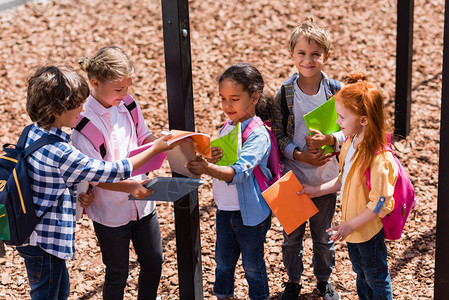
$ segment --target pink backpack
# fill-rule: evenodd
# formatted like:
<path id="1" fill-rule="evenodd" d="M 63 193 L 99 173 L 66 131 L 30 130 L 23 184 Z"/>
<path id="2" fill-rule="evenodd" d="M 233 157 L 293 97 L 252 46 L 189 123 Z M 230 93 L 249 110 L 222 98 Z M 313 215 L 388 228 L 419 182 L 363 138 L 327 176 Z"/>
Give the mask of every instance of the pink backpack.
<path id="1" fill-rule="evenodd" d="M 272 176 L 273 176 L 272 180 L 268 180 L 257 165 L 254 169 L 253 172 L 260 188 L 263 193 L 266 189 L 278 180 L 282 176 L 282 172 L 280 162 L 280 157 L 279 150 L 276 139 L 273 133 L 266 126 L 271 127 L 271 122 L 264 122 L 258 117 L 254 117 L 250 122 L 245 129 L 242 134 L 242 143 L 245 143 L 248 137 L 253 131 L 255 129 L 260 126 L 265 126 L 270 136 L 271 148 L 268 160 L 267 166 L 271 172 Z"/>
<path id="2" fill-rule="evenodd" d="M 391 146 L 391 136 L 388 134 L 388 139 L 389 143 L 385 147 L 386 150 L 391 152 L 398 167 L 398 178 L 395 185 L 393 197 L 395 201 L 394 210 L 388 215 L 381 219 L 384 226 L 384 234 L 386 239 L 391 240 L 396 240 L 400 238 L 407 219 L 410 213 L 414 208 L 416 204 L 414 189 L 407 173 L 395 155 Z M 370 170 L 369 166 L 365 173 L 367 179 L 366 184 L 369 190 L 371 190 L 370 177 Z M 376 152 L 380 154 L 380 151 Z"/>
<path id="3" fill-rule="evenodd" d="M 86 117 L 79 115 L 76 125 L 74 129 L 81 133 L 92 143 L 95 148 L 101 155 L 103 159 L 106 155 L 105 139 L 103 135 L 99 129 Z M 138 116 L 137 105 L 134 99 L 128 94 L 126 97 L 122 99 L 132 118 L 137 131 L 138 120 L 139 120 Z"/>

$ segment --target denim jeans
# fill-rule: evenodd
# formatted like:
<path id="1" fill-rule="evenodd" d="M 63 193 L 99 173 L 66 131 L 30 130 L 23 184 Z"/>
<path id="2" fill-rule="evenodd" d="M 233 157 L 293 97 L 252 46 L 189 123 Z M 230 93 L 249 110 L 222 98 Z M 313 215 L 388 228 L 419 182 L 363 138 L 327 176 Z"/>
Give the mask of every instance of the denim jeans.
<path id="1" fill-rule="evenodd" d="M 16 247 L 19 253 L 24 259 L 28 277 L 29 283 L 31 289 L 30 293 L 31 299 L 36 300 L 68 299 L 70 292 L 69 274 L 67 269 L 65 260 L 61 259 L 46 252 L 38 246 L 25 246 L 23 247 Z"/>
<path id="2" fill-rule="evenodd" d="M 313 245 L 313 260 L 314 274 L 318 281 L 327 282 L 335 265 L 335 257 L 334 242 L 329 240 L 331 234 L 326 232 L 332 225 L 332 220 L 335 212 L 336 198 L 336 193 L 330 194 L 315 198 L 312 198 L 312 200 L 319 210 L 316 214 L 309 219 L 309 224 Z M 289 280 L 295 282 L 301 280 L 301 276 L 304 270 L 303 261 L 304 250 L 303 245 L 303 238 L 305 233 L 306 221 L 289 235 L 283 230 L 284 240 L 282 246 L 283 262 L 288 274 Z"/>
<path id="3" fill-rule="evenodd" d="M 242 264 L 249 287 L 249 299 L 260 300 L 268 299 L 269 295 L 268 279 L 264 257 L 264 244 L 267 232 L 271 225 L 271 215 L 266 218 L 263 222 L 255 226 L 244 226 L 240 211 L 225 211 L 217 210 L 216 219 L 216 243 L 215 256 L 216 264 L 214 290 L 215 295 L 219 298 L 232 297 L 234 290 L 234 276 L 236 264 L 241 252 L 242 256 Z"/>
<path id="4" fill-rule="evenodd" d="M 362 300 L 389 300 L 393 299 L 392 294 L 392 290 L 390 274 L 388 269 L 387 260 L 387 250 L 384 239 L 384 233 L 382 228 L 376 235 L 367 242 L 359 243 L 347 243 L 349 256 L 352 263 L 353 270 L 357 275 L 357 279 L 356 283 L 358 296 Z"/>
<path id="5" fill-rule="evenodd" d="M 129 270 L 129 247 L 131 239 L 137 255 L 140 268 L 138 283 L 138 299 L 156 299 L 157 295 L 157 291 L 160 280 L 163 260 L 161 235 L 156 210 L 153 213 L 139 220 L 131 221 L 125 225 L 117 227 L 110 227 L 94 222 L 94 228 L 101 248 L 103 262 L 106 266 L 105 275 L 105 281 L 103 289 L 103 299 L 109 300 L 116 299 L 122 300 L 124 295 L 124 290 L 128 276 Z"/>

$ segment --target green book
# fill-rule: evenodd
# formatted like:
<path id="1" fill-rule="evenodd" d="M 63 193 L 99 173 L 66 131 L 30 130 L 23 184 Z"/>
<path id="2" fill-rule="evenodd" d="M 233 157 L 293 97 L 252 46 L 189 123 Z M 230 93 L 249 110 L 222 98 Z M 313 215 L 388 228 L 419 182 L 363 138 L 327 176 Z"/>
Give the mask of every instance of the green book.
<path id="1" fill-rule="evenodd" d="M 211 141 L 211 147 L 220 147 L 222 151 L 222 156 L 220 160 L 215 164 L 222 166 L 227 166 L 232 165 L 236 163 L 240 154 L 241 144 L 241 123 L 238 123 L 232 131 L 225 135 L 215 140 Z"/>
<path id="2" fill-rule="evenodd" d="M 311 136 L 310 129 L 314 129 L 320 131 L 322 134 L 327 135 L 340 131 L 340 126 L 336 122 L 337 118 L 337 114 L 335 110 L 335 98 L 333 97 L 315 109 L 304 116 L 304 118 L 306 125 L 309 130 Z M 323 154 L 331 153 L 334 151 L 333 147 L 329 145 L 322 146 L 325 150 Z"/>

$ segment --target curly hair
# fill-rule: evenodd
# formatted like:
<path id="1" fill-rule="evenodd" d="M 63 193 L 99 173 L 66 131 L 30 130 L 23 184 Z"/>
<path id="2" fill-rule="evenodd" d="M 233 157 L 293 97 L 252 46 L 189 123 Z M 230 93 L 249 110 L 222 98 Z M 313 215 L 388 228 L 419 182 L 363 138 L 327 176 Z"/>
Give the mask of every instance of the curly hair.
<path id="1" fill-rule="evenodd" d="M 262 76 L 258 69 L 251 65 L 247 63 L 236 63 L 227 69 L 217 80 L 219 84 L 225 79 L 233 81 L 233 82 L 242 86 L 244 91 L 248 92 L 249 95 L 251 95 L 255 92 L 257 92 L 259 96 L 259 99 L 256 105 L 255 110 L 256 115 L 260 117 L 263 121 L 272 120 L 272 109 L 273 97 L 264 94 L 264 81 Z"/>
<path id="2" fill-rule="evenodd" d="M 26 110 L 32 121 L 36 122 L 40 126 L 48 130 L 55 121 L 55 115 L 60 115 L 66 111 L 71 110 L 83 105 L 89 94 L 89 88 L 85 79 L 75 71 L 63 66 L 46 66 L 40 68 L 29 78 L 28 83 Z"/>

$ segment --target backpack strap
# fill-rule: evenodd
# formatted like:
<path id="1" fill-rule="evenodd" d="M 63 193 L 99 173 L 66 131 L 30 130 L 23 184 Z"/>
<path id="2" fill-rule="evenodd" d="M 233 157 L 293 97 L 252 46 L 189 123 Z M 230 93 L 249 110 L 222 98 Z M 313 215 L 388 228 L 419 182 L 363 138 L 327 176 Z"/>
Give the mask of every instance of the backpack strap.
<path id="1" fill-rule="evenodd" d="M 62 138 L 53 134 L 48 134 L 38 139 L 31 144 L 23 150 L 23 155 L 25 158 L 27 157 L 32 153 L 43 146 L 49 144 L 53 144 L 59 142 L 66 142 Z"/>
<path id="2" fill-rule="evenodd" d="M 17 143 L 17 148 L 20 148 L 18 149 L 23 150 L 25 148 L 27 137 L 28 139 L 28 134 L 30 130 L 33 125 L 34 124 L 28 124 L 23 130 L 21 134 Z"/>
<path id="3" fill-rule="evenodd" d="M 334 79 L 329 79 L 328 86 L 329 84 L 329 88 L 332 94 L 333 95 L 334 95 L 341 89 L 341 85 L 340 82 Z"/>
<path id="4" fill-rule="evenodd" d="M 260 118 L 256 116 L 250 122 L 245 129 L 242 134 L 242 144 L 243 142 L 244 144 L 248 137 L 254 130 L 260 126 L 264 126 L 265 124 Z M 270 180 L 267 179 L 263 174 L 259 167 L 260 166 L 255 166 L 254 170 L 253 168 L 253 173 L 259 186 L 260 187 L 262 192 L 267 189 L 268 186 L 270 186 Z"/>
<path id="5" fill-rule="evenodd" d="M 77 124 L 74 129 L 81 133 L 92 143 L 94 147 L 100 154 L 103 159 L 106 155 L 107 151 L 106 150 L 104 137 L 100 130 L 86 117 L 80 115 L 77 120 Z M 139 120 L 137 106 L 136 101 L 128 94 L 122 101 L 130 114 L 134 124 L 137 132 L 138 120 Z"/>
<path id="6" fill-rule="evenodd" d="M 80 115 L 77 120 L 77 124 L 74 129 L 83 134 L 92 144 L 96 150 L 100 153 L 102 158 L 106 157 L 106 152 L 105 141 L 104 137 L 100 130 L 86 117 Z"/>
<path id="7" fill-rule="evenodd" d="M 132 118 L 136 129 L 137 131 L 138 121 L 139 119 L 138 114 L 137 105 L 135 100 L 128 94 L 125 98 L 122 99 L 123 103 L 124 101 L 125 106 L 128 110 L 131 115 Z"/>
<path id="8" fill-rule="evenodd" d="M 282 117 L 283 131 L 286 136 L 287 134 L 287 130 L 288 120 L 290 113 L 290 111 L 289 111 L 286 99 L 285 91 L 285 87 L 283 84 L 281 87 L 281 96 L 280 94 L 281 100 L 281 107 Z"/>
<path id="9" fill-rule="evenodd" d="M 391 141 L 391 134 L 389 133 L 387 133 L 387 139 L 388 143 L 386 144 L 384 149 L 391 152 L 394 158 L 395 156 L 392 148 Z M 370 168 L 369 165 L 365 172 L 366 180 L 366 185 L 369 191 L 370 189 L 371 191 L 370 176 Z M 376 154 L 378 154 L 382 151 L 381 150 L 382 149 L 377 150 Z"/>
<path id="10" fill-rule="evenodd" d="M 27 137 L 28 139 L 28 134 L 33 124 L 28 124 L 23 130 L 21 134 L 17 143 L 17 148 L 23 151 L 23 155 L 25 158 L 27 157 L 32 153 L 41 147 L 48 144 L 52 144 L 58 142 L 65 142 L 65 140 L 58 136 L 51 134 L 46 135 L 38 139 L 25 148 Z"/>
<path id="11" fill-rule="evenodd" d="M 245 142 L 250 134 L 258 127 L 264 125 L 264 123 L 259 117 L 255 116 L 249 123 L 246 127 L 242 134 L 242 143 L 246 143 Z"/>

